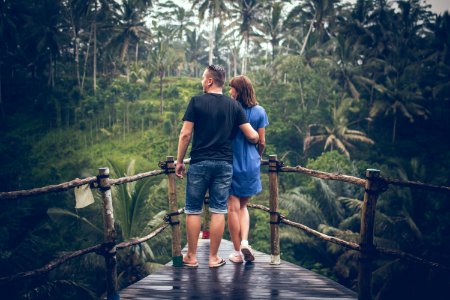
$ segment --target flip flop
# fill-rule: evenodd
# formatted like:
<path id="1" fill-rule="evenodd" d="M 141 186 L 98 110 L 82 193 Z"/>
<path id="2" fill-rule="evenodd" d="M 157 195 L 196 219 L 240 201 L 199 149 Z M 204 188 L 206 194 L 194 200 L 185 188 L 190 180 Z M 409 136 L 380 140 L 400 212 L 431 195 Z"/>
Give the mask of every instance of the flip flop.
<path id="1" fill-rule="evenodd" d="M 187 263 L 183 261 L 183 266 L 189 268 L 197 268 L 199 266 L 198 262 L 196 263 Z"/>
<path id="2" fill-rule="evenodd" d="M 218 268 L 225 265 L 226 263 L 226 262 L 222 257 L 220 261 L 220 262 L 216 264 L 212 265 L 209 265 L 210 268 Z"/>

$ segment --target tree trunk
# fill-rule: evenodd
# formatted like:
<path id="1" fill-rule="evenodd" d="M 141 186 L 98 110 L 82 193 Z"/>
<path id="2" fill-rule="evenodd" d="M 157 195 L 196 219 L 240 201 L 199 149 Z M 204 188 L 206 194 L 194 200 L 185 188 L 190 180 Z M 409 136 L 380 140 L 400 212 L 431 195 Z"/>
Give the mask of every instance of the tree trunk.
<path id="1" fill-rule="evenodd" d="M 160 82 L 159 81 L 160 91 L 160 115 L 164 114 L 163 113 L 163 80 L 164 72 L 163 70 L 159 72 Z"/>
<path id="2" fill-rule="evenodd" d="M 53 88 L 54 86 L 54 79 L 53 70 L 54 72 L 53 65 L 53 60 L 51 52 L 49 55 L 49 71 L 48 80 L 47 84 Z"/>
<path id="3" fill-rule="evenodd" d="M 215 31 L 214 26 L 214 16 L 212 16 L 210 22 L 211 20 L 211 29 L 209 37 L 209 61 L 208 59 L 209 65 L 211 65 L 213 64 L 213 57 L 214 39 L 214 35 Z"/>
<path id="4" fill-rule="evenodd" d="M 244 76 L 247 72 L 248 58 L 249 40 L 249 33 L 246 33 L 245 36 L 245 48 L 243 61 L 242 68 L 242 74 L 244 74 Z"/>
<path id="5" fill-rule="evenodd" d="M 392 144 L 394 144 L 396 139 L 396 133 L 397 121 L 397 117 L 395 113 L 394 115 L 394 120 L 392 134 Z"/>
<path id="6" fill-rule="evenodd" d="M 275 59 L 276 53 L 276 48 L 275 50 L 276 44 L 275 45 L 276 41 L 276 39 L 275 41 L 273 37 L 271 40 L 272 50 L 272 65 Z"/>
<path id="7" fill-rule="evenodd" d="M 5 118 L 5 113 L 3 104 L 2 93 L 2 75 L 1 62 L 0 65 L 0 114 L 1 118 Z"/>
<path id="8" fill-rule="evenodd" d="M 139 49 L 139 42 L 136 42 L 135 57 L 135 63 L 137 66 L 138 61 Z"/>
<path id="9" fill-rule="evenodd" d="M 97 8 L 97 0 L 95 0 L 95 8 L 93 24 L 93 35 L 94 39 L 93 48 L 93 86 L 94 94 L 96 94 L 97 82 L 96 83 L 97 69 L 97 34 L 96 30 L 97 26 L 96 27 Z"/>
<path id="10" fill-rule="evenodd" d="M 233 72 L 234 76 L 237 76 L 237 54 L 233 54 Z"/>
<path id="11" fill-rule="evenodd" d="M 81 90 L 81 82 L 80 75 L 79 56 L 79 40 L 78 36 L 77 27 L 75 26 L 75 22 L 73 16 L 73 12 L 71 12 L 71 19 L 72 31 L 74 40 L 75 50 L 74 48 L 75 54 L 75 63 L 76 71 L 77 83 L 79 90 L 80 92 Z"/>
<path id="12" fill-rule="evenodd" d="M 128 135 L 130 131 L 129 118 L 129 107 L 130 103 L 128 102 L 127 101 L 126 108 L 126 131 Z"/>
<path id="13" fill-rule="evenodd" d="M 300 52 L 300 57 L 304 53 L 306 46 L 307 43 L 311 32 L 313 27 L 314 22 L 314 18 L 311 22 L 311 23 L 306 36 L 303 42 L 302 48 Z"/>
<path id="14" fill-rule="evenodd" d="M 87 65 L 88 60 L 89 56 L 90 46 L 93 34 L 93 27 L 91 27 L 91 29 L 88 42 L 87 45 L 86 56 L 84 61 L 83 74 L 82 80 L 81 83 L 81 91 L 85 90 L 84 89 L 84 83 L 86 75 Z"/>

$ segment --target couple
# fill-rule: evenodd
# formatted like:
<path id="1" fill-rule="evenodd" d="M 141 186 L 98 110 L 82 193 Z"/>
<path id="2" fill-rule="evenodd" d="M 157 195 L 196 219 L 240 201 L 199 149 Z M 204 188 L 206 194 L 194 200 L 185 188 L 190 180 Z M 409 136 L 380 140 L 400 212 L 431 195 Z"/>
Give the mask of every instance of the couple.
<path id="1" fill-rule="evenodd" d="M 240 75 L 230 80 L 230 94 L 233 100 L 223 95 L 223 88 L 225 80 L 225 69 L 217 65 L 210 65 L 205 69 L 202 79 L 203 95 L 195 96 L 190 101 L 183 118 L 183 126 L 180 133 L 175 174 L 181 179 L 186 169 L 183 161 L 192 137 L 193 142 L 190 154 L 191 160 L 187 174 L 186 193 L 186 227 L 188 246 L 187 255 L 183 257 L 183 264 L 188 267 L 197 267 L 197 246 L 201 223 L 201 215 L 206 191 L 209 190 L 211 219 L 210 226 L 210 244 L 209 267 L 219 267 L 225 265 L 225 260 L 218 256 L 218 251 L 224 230 L 228 201 L 228 226 L 235 251 L 228 257 L 231 261 L 237 263 L 254 260 L 253 251 L 248 244 L 249 216 L 246 205 L 251 196 L 261 191 L 260 172 L 260 159 L 265 146 L 264 128 L 268 125 L 267 116 L 263 108 L 257 105 L 255 94 L 249 78 Z"/>

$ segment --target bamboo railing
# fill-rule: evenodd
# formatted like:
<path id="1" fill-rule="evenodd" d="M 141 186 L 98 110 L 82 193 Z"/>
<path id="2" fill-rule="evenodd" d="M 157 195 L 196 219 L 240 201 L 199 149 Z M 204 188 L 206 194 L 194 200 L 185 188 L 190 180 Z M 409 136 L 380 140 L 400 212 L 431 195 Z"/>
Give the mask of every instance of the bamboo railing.
<path id="1" fill-rule="evenodd" d="M 285 224 L 302 230 L 318 238 L 341 246 L 359 252 L 358 293 L 360 299 L 371 299 L 371 290 L 372 262 L 376 255 L 384 255 L 395 258 L 399 258 L 449 272 L 450 268 L 401 251 L 379 247 L 373 244 L 374 234 L 374 226 L 377 198 L 391 185 L 424 189 L 440 192 L 450 193 L 450 187 L 433 185 L 412 181 L 402 181 L 380 177 L 380 171 L 373 169 L 366 170 L 366 179 L 340 174 L 334 174 L 305 168 L 300 166 L 288 167 L 278 160 L 276 155 L 270 155 L 270 159 L 261 161 L 262 166 L 269 165 L 269 207 L 248 203 L 249 207 L 263 210 L 270 214 L 271 252 L 271 264 L 281 264 L 280 249 L 279 224 Z M 96 253 L 105 257 L 107 292 L 107 299 L 117 299 L 118 295 L 117 286 L 117 268 L 116 251 L 122 249 L 145 242 L 156 236 L 170 226 L 172 227 L 172 259 L 174 268 L 182 266 L 180 222 L 178 216 L 184 212 L 184 208 L 178 209 L 177 204 L 176 185 L 174 173 L 176 162 L 172 156 L 167 156 L 166 161 L 160 162 L 160 170 L 156 170 L 116 179 L 109 179 L 109 168 L 99 168 L 98 176 L 81 179 L 75 179 L 65 183 L 27 190 L 8 192 L 0 192 L 0 201 L 29 197 L 42 194 L 65 191 L 86 184 L 98 189 L 102 197 L 104 226 L 104 243 L 78 250 L 55 259 L 39 269 L 23 272 L 9 276 L 0 278 L 0 284 L 28 278 L 45 274 L 71 259 L 90 253 Z M 347 241 L 321 233 L 302 224 L 291 221 L 278 212 L 278 176 L 280 172 L 298 173 L 326 180 L 334 180 L 356 185 L 364 188 L 364 200 L 362 205 L 360 235 L 360 240 L 359 244 Z M 110 186 L 124 184 L 152 176 L 156 176 L 166 174 L 168 179 L 168 202 L 169 212 L 164 218 L 164 223 L 146 236 L 134 239 L 117 244 L 114 226 L 114 216 Z M 205 219 L 202 225 L 204 238 L 208 236 L 208 223 L 209 214 L 205 212 Z M 189 164 L 189 159 L 183 161 Z"/>

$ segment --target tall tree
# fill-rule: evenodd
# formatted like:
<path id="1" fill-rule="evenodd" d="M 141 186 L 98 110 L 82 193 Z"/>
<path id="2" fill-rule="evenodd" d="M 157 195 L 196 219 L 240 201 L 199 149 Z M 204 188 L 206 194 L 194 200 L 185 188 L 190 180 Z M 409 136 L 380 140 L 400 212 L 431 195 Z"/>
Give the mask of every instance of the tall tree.
<path id="1" fill-rule="evenodd" d="M 287 21 L 288 27 L 293 28 L 300 25 L 306 33 L 303 38 L 302 47 L 300 51 L 300 55 L 303 55 L 310 39 L 310 35 L 314 32 L 316 36 L 316 41 L 324 42 L 326 39 L 328 26 L 332 21 L 335 15 L 335 4 L 339 2 L 338 0 L 307 0 L 294 7 L 289 13 L 287 17 Z"/>
<path id="2" fill-rule="evenodd" d="M 195 29 L 192 31 L 188 31 L 186 34 L 186 43 L 187 47 L 185 53 L 187 61 L 192 65 L 193 71 L 193 76 L 195 77 L 199 76 L 199 66 L 202 62 L 206 60 L 207 57 L 204 53 L 204 48 L 206 44 L 206 41 L 201 34 Z"/>
<path id="3" fill-rule="evenodd" d="M 355 148 L 354 142 L 357 142 L 369 144 L 374 144 L 374 141 L 368 137 L 365 133 L 359 130 L 351 129 L 349 127 L 353 122 L 349 122 L 347 115 L 348 111 L 351 110 L 352 99 L 346 98 L 339 105 L 332 108 L 331 115 L 331 119 L 329 124 L 311 124 L 304 141 L 304 150 L 306 151 L 313 145 L 317 143 L 324 143 L 323 151 L 329 150 L 332 151 L 336 149 L 344 154 L 348 157 L 350 157 L 350 150 L 354 150 Z"/>
<path id="4" fill-rule="evenodd" d="M 228 14 L 227 2 L 231 2 L 233 1 L 221 0 L 194 0 L 192 7 L 198 6 L 199 13 L 199 17 L 200 21 L 203 21 L 206 13 L 208 13 L 208 17 L 210 24 L 211 28 L 209 34 L 209 49 L 208 62 L 210 65 L 213 64 L 214 34 L 215 36 L 215 20 L 217 18 L 221 20 L 224 16 Z"/>
<path id="5" fill-rule="evenodd" d="M 242 67 L 242 74 L 246 74 L 248 66 L 248 56 L 251 36 L 256 34 L 255 29 L 259 24 L 259 19 L 261 15 L 262 4 L 256 0 L 240 0 L 235 3 L 234 9 L 234 13 L 238 16 L 236 21 L 233 21 L 234 25 L 239 25 L 239 32 L 242 36 L 244 41 L 244 53 Z"/>
<path id="6" fill-rule="evenodd" d="M 271 45 L 272 51 L 272 56 L 271 54 L 272 63 L 275 59 L 276 55 L 278 51 L 279 44 L 283 36 L 283 14 L 282 16 L 283 8 L 283 3 L 275 2 L 270 2 L 270 4 L 263 9 L 267 12 L 262 14 L 263 16 L 261 29 L 267 37 L 268 40 Z"/>
<path id="7" fill-rule="evenodd" d="M 122 1 L 121 5 L 116 4 L 113 13 L 113 24 L 115 25 L 111 31 L 113 33 L 106 46 L 111 46 L 114 48 L 118 47 L 119 51 L 119 57 L 121 65 L 125 64 L 126 74 L 129 82 L 129 67 L 130 61 L 128 53 L 130 48 L 130 44 L 135 43 L 135 63 L 137 63 L 139 52 L 139 42 L 142 35 L 146 35 L 147 31 L 145 27 L 145 23 L 144 19 L 147 15 L 148 8 L 152 5 L 152 1 L 136 0 L 128 0 Z"/>
<path id="8" fill-rule="evenodd" d="M 154 24 L 156 35 L 156 39 L 149 54 L 149 61 L 151 66 L 155 71 L 159 78 L 160 102 L 160 115 L 164 114 L 163 113 L 163 79 L 166 75 L 166 71 L 171 64 L 174 63 L 175 56 L 173 54 L 173 50 L 170 45 L 170 40 L 175 36 L 175 32 L 169 28 L 157 26 L 156 22 L 152 23 Z"/>
<path id="9" fill-rule="evenodd" d="M 372 80 L 362 79 L 377 91 L 376 100 L 371 108 L 370 117 L 391 116 L 393 121 L 392 132 L 392 143 L 396 142 L 398 117 L 405 117 L 412 123 L 418 117 L 428 118 L 430 112 L 419 103 L 424 99 L 422 91 L 417 81 L 411 79 L 421 77 L 423 65 L 422 59 L 426 52 L 421 46 L 426 40 L 425 38 L 427 34 L 425 28 L 429 13 L 420 1 L 409 1 L 407 2 L 399 2 L 399 12 L 388 11 L 385 5 L 380 5 L 372 16 L 371 30 L 373 40 L 378 46 L 373 48 L 369 61 L 373 62 L 371 69 L 374 75 Z"/>

